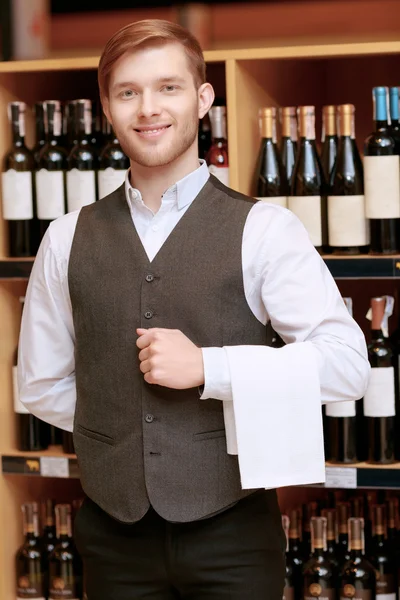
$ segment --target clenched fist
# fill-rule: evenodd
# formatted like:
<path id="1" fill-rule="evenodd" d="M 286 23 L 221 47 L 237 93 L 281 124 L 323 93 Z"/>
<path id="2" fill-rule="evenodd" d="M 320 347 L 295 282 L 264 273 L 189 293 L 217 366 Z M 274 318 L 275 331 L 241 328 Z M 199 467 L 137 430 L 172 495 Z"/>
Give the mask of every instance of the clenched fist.
<path id="1" fill-rule="evenodd" d="M 198 347 L 179 330 L 172 329 L 154 328 L 146 329 L 138 328 L 136 331 L 139 336 L 136 343 L 140 350 L 139 357 L 141 370 L 147 383 L 159 385 L 174 389 L 186 389 L 199 386 L 204 384 L 204 368 L 201 348 Z"/>

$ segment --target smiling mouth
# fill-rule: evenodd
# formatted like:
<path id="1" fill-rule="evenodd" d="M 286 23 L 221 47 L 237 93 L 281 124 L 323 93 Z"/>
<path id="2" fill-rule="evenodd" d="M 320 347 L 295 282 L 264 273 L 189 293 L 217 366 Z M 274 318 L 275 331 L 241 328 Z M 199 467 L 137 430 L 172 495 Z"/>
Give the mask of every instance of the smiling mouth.
<path id="1" fill-rule="evenodd" d="M 145 136 L 149 136 L 156 135 L 165 130 L 169 128 L 172 125 L 167 125 L 165 126 L 152 129 L 135 129 L 136 132 L 140 134 Z"/>

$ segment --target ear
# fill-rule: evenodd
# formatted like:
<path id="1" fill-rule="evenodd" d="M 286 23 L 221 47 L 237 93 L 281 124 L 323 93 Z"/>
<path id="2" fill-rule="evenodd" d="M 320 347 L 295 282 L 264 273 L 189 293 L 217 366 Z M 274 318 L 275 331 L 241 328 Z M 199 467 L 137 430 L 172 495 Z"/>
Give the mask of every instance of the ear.
<path id="1" fill-rule="evenodd" d="M 199 112 L 199 119 L 202 119 L 208 112 L 214 102 L 215 94 L 214 90 L 211 84 L 207 83 L 203 83 L 198 90 Z"/>
<path id="2" fill-rule="evenodd" d="M 107 97 L 103 97 L 101 100 L 102 104 L 102 108 L 105 115 L 110 124 L 113 125 L 111 117 L 109 102 L 109 100 Z"/>

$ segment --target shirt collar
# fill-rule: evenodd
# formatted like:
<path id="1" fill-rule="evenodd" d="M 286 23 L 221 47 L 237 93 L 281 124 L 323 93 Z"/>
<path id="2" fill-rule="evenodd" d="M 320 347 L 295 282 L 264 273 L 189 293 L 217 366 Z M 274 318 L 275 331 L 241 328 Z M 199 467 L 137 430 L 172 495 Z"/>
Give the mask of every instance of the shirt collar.
<path id="1" fill-rule="evenodd" d="M 163 202 L 176 203 L 179 210 L 185 207 L 195 199 L 209 178 L 209 171 L 206 163 L 203 159 L 199 159 L 200 166 L 166 190 L 163 195 Z M 130 169 L 128 169 L 125 176 L 125 190 L 127 202 L 131 209 L 133 206 L 144 205 L 140 190 L 133 188 L 130 182 Z"/>

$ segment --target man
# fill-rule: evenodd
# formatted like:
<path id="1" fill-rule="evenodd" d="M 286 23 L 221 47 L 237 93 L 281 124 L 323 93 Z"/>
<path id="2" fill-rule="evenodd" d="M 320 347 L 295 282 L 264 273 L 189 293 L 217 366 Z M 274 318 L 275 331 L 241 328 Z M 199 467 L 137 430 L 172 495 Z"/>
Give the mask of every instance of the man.
<path id="1" fill-rule="evenodd" d="M 108 42 L 99 64 L 99 85 L 103 108 L 132 164 L 124 185 L 106 198 L 54 221 L 46 233 L 35 261 L 27 293 L 20 340 L 19 373 L 21 400 L 37 417 L 73 432 L 82 484 L 87 496 L 75 522 L 76 541 L 85 563 L 88 600 L 181 599 L 281 600 L 282 595 L 285 545 L 274 486 L 323 480 L 321 402 L 354 400 L 364 395 L 369 371 L 363 334 L 348 314 L 334 282 L 299 221 L 289 211 L 243 196 L 210 177 L 205 163 L 199 164 L 197 149 L 198 120 L 206 114 L 215 99 L 213 89 L 205 79 L 205 65 L 199 44 L 188 32 L 173 23 L 148 20 L 126 26 Z M 270 321 L 287 345 L 279 349 L 266 346 L 266 324 Z"/>

